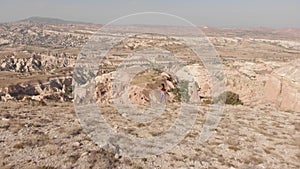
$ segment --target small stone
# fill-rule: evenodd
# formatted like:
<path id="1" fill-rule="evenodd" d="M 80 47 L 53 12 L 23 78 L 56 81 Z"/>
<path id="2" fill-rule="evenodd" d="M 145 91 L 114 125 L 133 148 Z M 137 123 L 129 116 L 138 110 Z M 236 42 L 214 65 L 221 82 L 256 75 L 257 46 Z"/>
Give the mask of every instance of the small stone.
<path id="1" fill-rule="evenodd" d="M 71 145 L 74 147 L 79 147 L 80 145 L 80 143 L 79 142 L 75 142 Z"/>
<path id="2" fill-rule="evenodd" d="M 117 153 L 118 154 L 115 154 L 114 158 L 116 159 L 120 159 L 122 156 L 121 155 Z"/>
<path id="3" fill-rule="evenodd" d="M 85 156 L 89 154 L 88 152 L 85 152 L 81 154 L 81 156 Z"/>
<path id="4" fill-rule="evenodd" d="M 3 118 L 1 119 L 4 121 L 9 121 L 11 119 Z"/>

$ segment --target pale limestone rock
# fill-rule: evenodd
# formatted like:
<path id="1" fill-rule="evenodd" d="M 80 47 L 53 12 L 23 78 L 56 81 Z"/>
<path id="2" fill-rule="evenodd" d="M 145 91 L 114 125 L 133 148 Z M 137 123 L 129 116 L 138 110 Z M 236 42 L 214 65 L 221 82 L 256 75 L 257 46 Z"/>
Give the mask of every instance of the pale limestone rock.
<path id="1" fill-rule="evenodd" d="M 296 94 L 296 103 L 294 109 L 296 112 L 300 112 L 300 92 L 298 89 L 298 92 Z"/>
<path id="2" fill-rule="evenodd" d="M 163 73 L 162 71 L 161 76 L 165 78 L 170 78 L 170 75 L 168 73 L 164 72 Z"/>
<path id="3" fill-rule="evenodd" d="M 199 88 L 201 88 L 200 91 L 200 96 L 207 97 L 209 97 L 211 95 L 211 91 L 210 87 L 208 83 L 205 83 L 204 85 Z"/>
<path id="4" fill-rule="evenodd" d="M 283 110 L 289 111 L 293 111 L 295 106 L 296 106 L 297 100 L 297 89 L 291 87 L 287 82 L 283 82 L 282 86 L 282 90 L 281 95 L 282 99 L 280 104 L 280 108 Z"/>
<path id="5" fill-rule="evenodd" d="M 166 81 L 168 89 L 169 88 L 170 89 L 174 89 L 175 88 L 174 84 L 170 81 Z"/>
<path id="6" fill-rule="evenodd" d="M 273 102 L 275 102 L 278 98 L 281 92 L 281 81 L 277 78 L 273 76 L 268 76 L 268 80 L 266 81 L 265 90 L 265 92 L 264 90 L 266 100 Z"/>
<path id="7" fill-rule="evenodd" d="M 240 72 L 251 78 L 255 78 L 257 75 L 256 74 L 251 67 L 241 67 L 239 70 Z"/>
<path id="8" fill-rule="evenodd" d="M 32 96 L 31 99 L 36 101 L 40 101 L 44 98 L 43 97 L 42 95 L 38 95 L 36 96 Z"/>

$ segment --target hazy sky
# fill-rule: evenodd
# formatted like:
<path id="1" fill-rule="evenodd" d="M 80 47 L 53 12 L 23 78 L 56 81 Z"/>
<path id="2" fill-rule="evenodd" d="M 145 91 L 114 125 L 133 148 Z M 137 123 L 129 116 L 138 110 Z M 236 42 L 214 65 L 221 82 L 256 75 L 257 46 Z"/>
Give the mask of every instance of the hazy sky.
<path id="1" fill-rule="evenodd" d="M 130 14 L 140 12 L 163 12 L 173 14 L 184 18 L 196 25 L 205 25 L 213 27 L 258 27 L 291 28 L 300 28 L 300 0 L 214 0 L 141 0 L 57 0 L 0 0 L 0 22 L 5 22 L 14 21 L 34 16 L 54 17 L 68 20 L 81 21 L 105 24 L 119 17 Z"/>

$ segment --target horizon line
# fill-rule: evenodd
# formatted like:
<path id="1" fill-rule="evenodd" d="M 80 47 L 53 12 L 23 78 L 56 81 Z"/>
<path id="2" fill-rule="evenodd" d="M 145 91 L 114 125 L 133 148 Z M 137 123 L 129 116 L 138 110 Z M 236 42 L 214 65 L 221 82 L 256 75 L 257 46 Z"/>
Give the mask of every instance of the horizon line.
<path id="1" fill-rule="evenodd" d="M 46 21 L 32 21 L 33 22 L 39 22 L 45 24 L 62 24 L 60 25 L 67 24 L 77 24 L 96 25 L 107 25 L 109 22 L 105 24 L 102 23 L 88 22 L 80 20 L 70 20 L 56 17 L 42 16 L 31 16 L 26 18 L 15 20 L 1 22 L 0 20 L 0 24 L 6 24 L 22 22 L 31 21 L 31 18 L 32 19 L 48 19 L 55 20 L 61 22 L 66 22 L 64 23 L 50 23 L 52 22 L 47 23 Z M 252 26 L 248 27 L 240 26 L 225 26 L 216 26 L 202 25 L 198 25 L 194 24 L 195 26 L 200 27 L 214 28 L 223 29 L 272 29 L 276 30 L 293 29 L 299 29 L 300 31 L 300 27 L 277 27 L 259 26 Z M 154 24 L 150 24 L 150 25 L 155 26 L 172 26 L 170 25 L 163 25 L 159 24 L 155 25 Z M 136 23 L 138 24 L 127 24 L 130 25 L 148 25 L 146 24 L 140 24 Z"/>

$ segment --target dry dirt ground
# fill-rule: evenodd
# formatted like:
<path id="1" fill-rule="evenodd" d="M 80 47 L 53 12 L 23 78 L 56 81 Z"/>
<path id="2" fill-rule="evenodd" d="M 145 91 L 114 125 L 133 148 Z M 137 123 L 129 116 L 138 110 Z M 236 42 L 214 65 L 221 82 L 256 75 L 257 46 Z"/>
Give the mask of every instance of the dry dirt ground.
<path id="1" fill-rule="evenodd" d="M 202 144 L 198 143 L 199 135 L 206 117 L 206 111 L 207 107 L 203 106 L 200 112 L 193 128 L 181 142 L 171 150 L 163 154 L 149 158 L 137 159 L 131 159 L 124 157 L 118 157 L 113 153 L 100 148 L 87 136 L 81 126 L 74 110 L 73 103 L 54 103 L 48 102 L 47 105 L 39 105 L 38 103 L 14 102 L 0 102 L 0 168 L 225 168 L 268 168 L 272 169 L 291 168 L 300 168 L 300 113 L 279 111 L 271 107 L 265 106 L 250 107 L 241 105 L 235 106 L 226 106 L 219 125 L 214 134 L 208 141 Z M 118 132 L 122 132 L 138 136 L 146 131 L 154 136 L 158 133 L 155 126 L 169 126 L 177 113 L 168 113 L 164 114 L 161 121 L 156 121 L 152 127 L 142 126 L 137 127 L 121 119 L 117 113 L 112 113 L 108 115 L 113 118 L 120 126 Z M 124 130 L 124 125 L 128 126 Z"/>
<path id="2" fill-rule="evenodd" d="M 83 132 L 74 111 L 73 105 L 70 103 L 62 103 L 58 104 L 54 103 L 44 106 L 27 103 L 1 102 L 1 118 L 0 128 L 1 132 L 0 141 L 1 147 L 0 168 L 84 168 L 116 168 L 119 164 L 118 159 L 114 158 L 114 154 L 105 151 L 94 144 Z"/>

